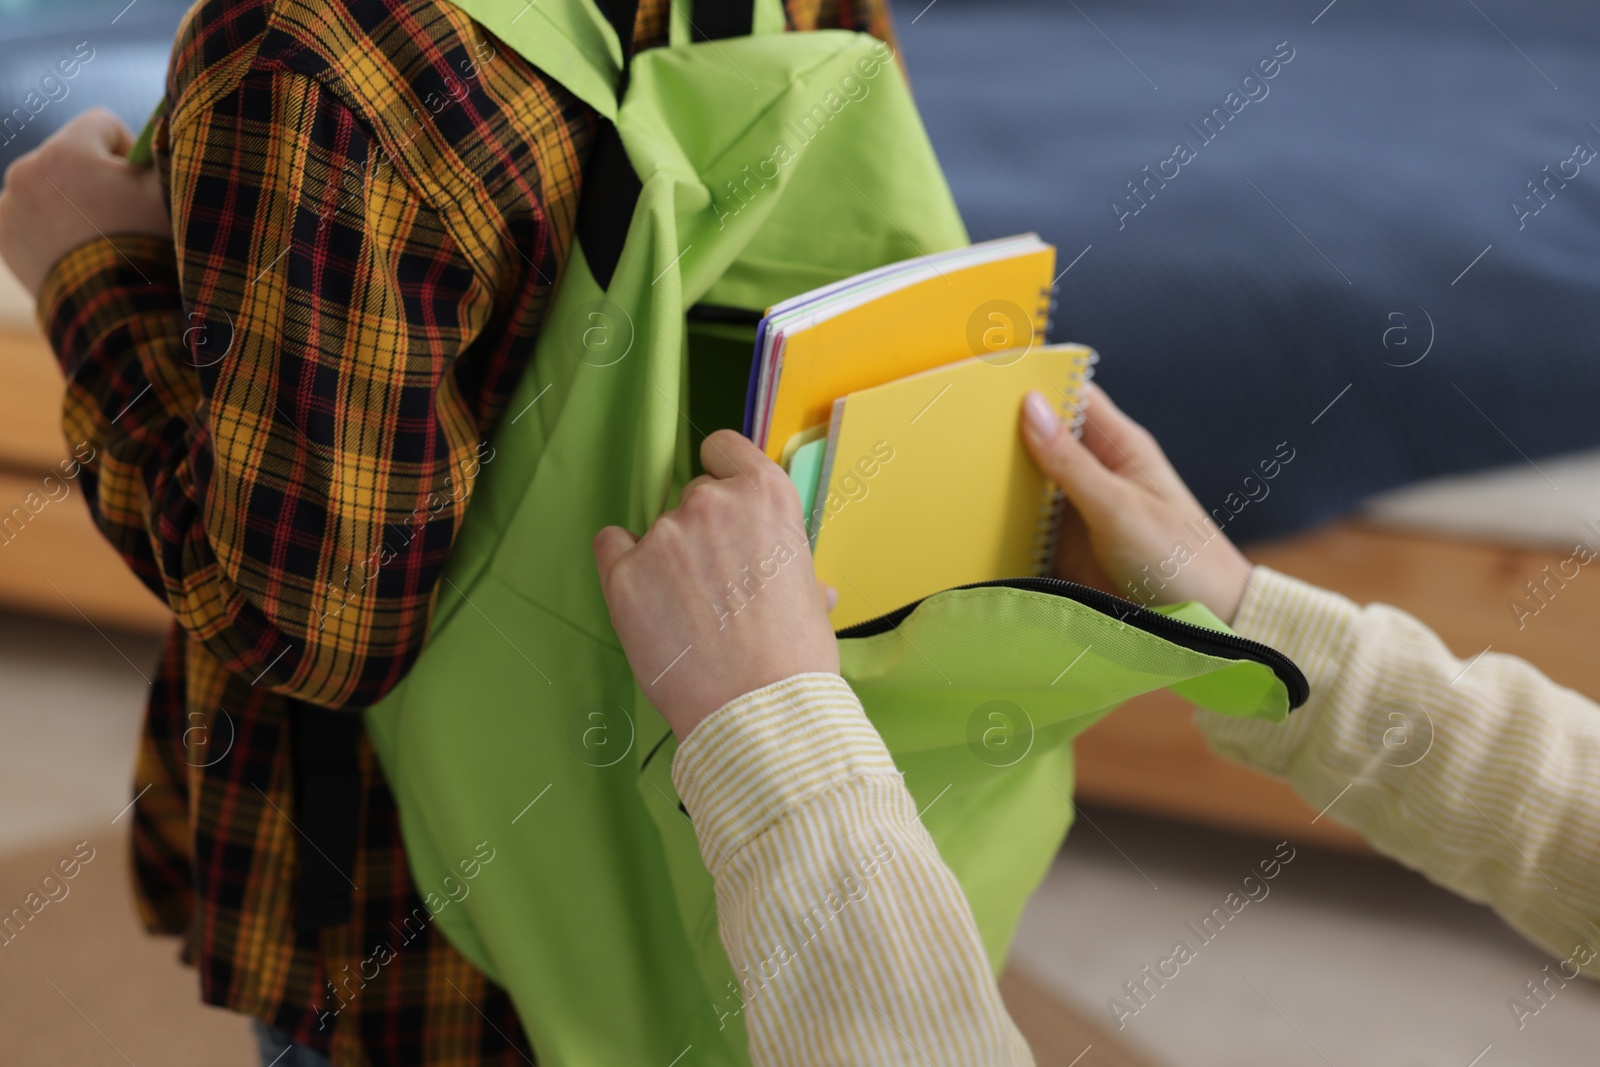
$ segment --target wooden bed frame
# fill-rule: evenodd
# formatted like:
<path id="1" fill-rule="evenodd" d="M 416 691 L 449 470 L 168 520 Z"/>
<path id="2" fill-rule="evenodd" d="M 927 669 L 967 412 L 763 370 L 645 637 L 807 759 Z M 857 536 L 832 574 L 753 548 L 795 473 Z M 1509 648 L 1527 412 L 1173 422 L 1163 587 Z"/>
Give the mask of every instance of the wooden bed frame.
<path id="1" fill-rule="evenodd" d="M 1600 657 L 1594 653 L 1594 620 L 1600 617 L 1600 575 L 1572 580 L 1523 630 L 1509 605 L 1544 566 L 1567 558 L 1571 549 L 1540 551 L 1407 533 L 1346 521 L 1315 533 L 1249 549 L 1254 560 L 1363 601 L 1380 600 L 1397 605 L 1434 627 L 1459 656 L 1473 656 L 1487 647 L 1525 657 L 1561 683 L 1600 698 Z M 61 380 L 47 346 L 24 317 L 19 323 L 14 295 L 9 323 L 0 320 L 0 606 L 130 630 L 159 631 L 171 624 L 167 610 L 129 574 L 91 525 L 76 483 L 67 481 L 68 495 L 51 501 L 43 480 L 67 454 L 59 427 Z M 1366 848 L 1355 834 L 1306 806 L 1285 784 L 1214 757 L 1190 722 L 1190 708 L 1162 692 L 1136 700 L 1083 735 L 1078 742 L 1078 797 L 1084 801 L 1242 831 L 1354 849 Z M 0 317 L 8 304 L 0 278 Z"/>

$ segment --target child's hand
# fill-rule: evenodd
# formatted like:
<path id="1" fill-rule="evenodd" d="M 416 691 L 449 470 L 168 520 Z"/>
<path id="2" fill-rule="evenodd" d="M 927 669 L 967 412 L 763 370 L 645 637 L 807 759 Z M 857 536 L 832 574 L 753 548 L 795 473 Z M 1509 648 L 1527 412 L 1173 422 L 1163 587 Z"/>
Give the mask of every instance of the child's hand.
<path id="1" fill-rule="evenodd" d="M 707 437 L 700 454 L 706 472 L 685 487 L 678 508 L 661 515 L 641 539 L 614 525 L 598 532 L 593 545 L 603 590 L 616 631 L 639 684 L 682 741 L 702 719 L 742 694 L 802 672 L 839 672 L 838 651 L 822 592 L 814 577 L 798 496 L 787 475 L 748 439 L 725 429 Z"/>
<path id="2" fill-rule="evenodd" d="M 1150 433 L 1119 410 L 1103 390 L 1091 384 L 1086 395 L 1083 440 L 1075 438 L 1043 395 L 1030 393 L 1024 403 L 1023 437 L 1040 468 L 1059 485 L 1076 511 L 1064 528 L 1056 569 L 1061 577 L 1093 585 L 1144 604 L 1199 600 L 1225 621 L 1231 621 L 1239 608 L 1252 567 L 1234 545 L 1223 535 L 1183 483 Z"/>
<path id="3" fill-rule="evenodd" d="M 132 166 L 123 157 L 134 142 L 130 131 L 109 111 L 94 108 L 69 122 L 34 150 L 14 161 L 6 172 L 4 188 L 0 193 L 0 254 L 30 294 L 36 298 L 52 266 L 73 249 L 99 236 L 123 233 L 152 233 L 172 238 L 172 231 L 158 177 L 153 169 Z"/>

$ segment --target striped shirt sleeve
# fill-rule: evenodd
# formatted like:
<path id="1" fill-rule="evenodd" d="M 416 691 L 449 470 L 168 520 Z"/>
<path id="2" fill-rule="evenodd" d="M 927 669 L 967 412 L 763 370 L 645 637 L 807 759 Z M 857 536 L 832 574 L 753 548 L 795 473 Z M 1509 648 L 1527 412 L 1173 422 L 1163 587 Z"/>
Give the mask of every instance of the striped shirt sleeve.
<path id="1" fill-rule="evenodd" d="M 801 674 L 735 699 L 697 727 L 676 753 L 672 777 L 697 829 L 703 856 L 714 878 L 721 935 L 740 985 L 752 1059 L 758 1067 L 840 1065 L 1032 1064 L 1032 1056 L 1002 1003 L 970 909 L 952 873 L 940 857 L 888 752 L 849 686 L 836 674 Z"/>
<path id="2" fill-rule="evenodd" d="M 1565 977 L 1600 977 L 1600 733 L 1600 706 L 1577 692 L 1557 685 L 1519 658 L 1487 652 L 1470 661 L 1458 660 L 1432 631 L 1408 614 L 1382 604 L 1359 606 L 1342 597 L 1257 566 L 1235 623 L 1235 631 L 1284 651 L 1306 671 L 1313 697 L 1282 726 L 1197 712 L 1197 722 L 1214 748 L 1226 756 L 1288 779 L 1309 803 L 1364 834 L 1374 848 L 1468 899 L 1490 905 L 1507 923 L 1560 960 Z"/>

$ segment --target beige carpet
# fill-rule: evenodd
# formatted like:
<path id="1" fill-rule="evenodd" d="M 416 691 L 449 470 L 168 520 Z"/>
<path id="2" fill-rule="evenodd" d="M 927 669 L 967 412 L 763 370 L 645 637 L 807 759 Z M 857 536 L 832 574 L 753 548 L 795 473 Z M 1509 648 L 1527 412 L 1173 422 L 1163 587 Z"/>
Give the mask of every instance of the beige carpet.
<path id="1" fill-rule="evenodd" d="M 0 1063 L 29 1067 L 244 1067 L 258 1063 L 244 1018 L 199 1004 L 196 974 L 178 963 L 175 941 L 146 936 L 139 925 L 128 886 L 126 816 L 116 825 L 100 823 L 49 848 L 14 856 L 0 864 L 0 918 L 22 907 L 31 892 L 46 900 L 46 890 L 59 899 L 50 901 L 17 933 L 16 924 L 0 930 L 0 937 L 12 938 L 0 946 L 0 1015 L 4 1019 Z M 86 840 L 94 852 L 72 880 L 61 879 L 56 864 L 73 857 L 75 843 Z M 42 880 L 54 873 L 55 879 L 41 887 Z"/>
<path id="2" fill-rule="evenodd" d="M 177 961 L 175 942 L 146 936 L 139 928 L 128 888 L 125 826 L 101 824 L 49 848 L 0 861 L 0 917 L 25 904 L 30 893 L 55 895 L 16 933 L 16 920 L 0 936 L 0 1064 L 30 1067 L 251 1067 L 258 1061 L 243 1018 L 199 1005 L 195 975 Z M 1012 970 L 1002 981 L 1002 989 L 1018 1022 L 1037 1052 L 1039 1067 L 1150 1067 L 1031 978 Z M 75 843 L 86 840 L 94 855 L 70 880 L 59 878 L 58 862 L 73 859 Z"/>

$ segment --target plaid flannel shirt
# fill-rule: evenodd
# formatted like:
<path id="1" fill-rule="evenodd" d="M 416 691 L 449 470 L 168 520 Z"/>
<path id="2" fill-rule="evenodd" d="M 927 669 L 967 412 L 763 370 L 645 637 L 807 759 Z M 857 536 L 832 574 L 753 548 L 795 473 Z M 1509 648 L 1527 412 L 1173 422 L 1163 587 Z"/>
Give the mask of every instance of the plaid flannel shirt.
<path id="1" fill-rule="evenodd" d="M 154 150 L 173 218 L 174 240 L 118 235 L 79 247 L 52 270 L 39 311 L 66 376 L 65 434 L 96 449 L 82 477 L 95 522 L 137 575 L 172 607 L 176 620 L 153 688 L 135 774 L 134 860 L 139 906 L 150 928 L 183 936 L 205 1000 L 262 1019 L 340 1064 L 509 1065 L 533 1060 L 510 1000 L 440 937 L 408 872 L 396 807 L 364 736 L 359 747 L 361 816 L 350 880 L 355 914 L 343 925 L 297 934 L 293 914 L 302 837 L 296 823 L 289 725 L 293 714 L 347 715 L 378 700 L 401 679 L 423 645 L 436 586 L 489 447 L 485 443 L 526 365 L 568 250 L 595 114 L 450 5 L 429 0 L 205 0 L 189 13 L 177 40 Z M 884 0 L 788 0 L 791 29 L 843 26 L 889 36 Z M 643 0 L 638 11 L 637 48 L 664 41 L 669 0 Z"/>

